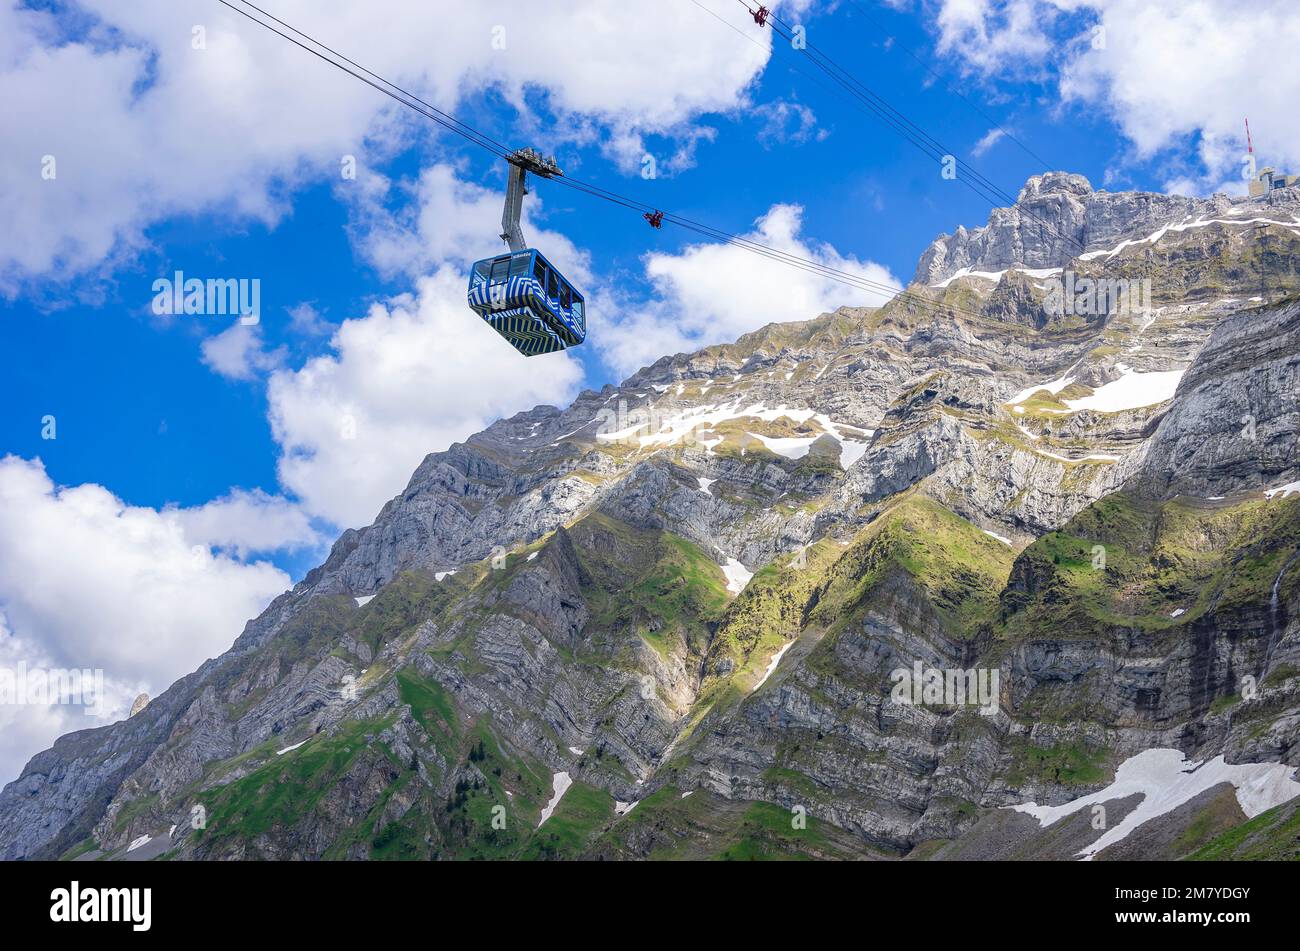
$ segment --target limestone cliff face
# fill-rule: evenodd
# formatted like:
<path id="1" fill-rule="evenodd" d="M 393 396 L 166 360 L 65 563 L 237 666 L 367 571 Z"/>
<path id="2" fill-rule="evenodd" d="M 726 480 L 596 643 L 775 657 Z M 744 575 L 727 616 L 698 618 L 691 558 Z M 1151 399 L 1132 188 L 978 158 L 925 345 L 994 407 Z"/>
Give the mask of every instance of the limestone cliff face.
<path id="1" fill-rule="evenodd" d="M 1278 306 L 1259 306 L 1241 311 L 1217 325 L 1192 367 L 1180 382 L 1178 396 L 1152 436 L 1137 485 L 1164 498 L 1181 494 L 1205 497 L 1266 488 L 1295 481 L 1300 472 L 1300 301 Z"/>
<path id="2" fill-rule="evenodd" d="M 344 532 L 325 561 L 248 625 L 232 647 L 119 724 L 63 737 L 0 793 L 0 858 L 53 857 L 83 849 L 119 857 L 419 858 L 807 854 L 823 857 L 982 854 L 1007 805 L 1062 802 L 1104 785 L 1120 761 L 1157 746 L 1201 757 L 1300 765 L 1300 639 L 1292 565 L 1300 543 L 1300 495 L 1264 491 L 1296 480 L 1300 203 L 1289 189 L 1255 201 L 1094 192 L 1081 176 L 1054 173 L 1029 180 L 1015 207 L 995 210 L 987 227 L 938 239 L 922 256 L 910 298 L 761 329 L 730 344 L 666 358 L 565 408 L 534 407 L 426 459 L 370 526 Z M 913 666 L 997 672 L 997 693 L 987 714 L 962 703 L 897 703 L 890 677 Z M 1047 307 L 1051 279 L 1067 269 L 1081 277 L 1152 281 L 1151 307 L 1063 314 Z M 784 831 L 797 808 L 812 822 L 796 837 Z M 1050 854 L 1028 828 L 1022 854 Z M 560 773 L 574 784 L 548 813 Z"/>

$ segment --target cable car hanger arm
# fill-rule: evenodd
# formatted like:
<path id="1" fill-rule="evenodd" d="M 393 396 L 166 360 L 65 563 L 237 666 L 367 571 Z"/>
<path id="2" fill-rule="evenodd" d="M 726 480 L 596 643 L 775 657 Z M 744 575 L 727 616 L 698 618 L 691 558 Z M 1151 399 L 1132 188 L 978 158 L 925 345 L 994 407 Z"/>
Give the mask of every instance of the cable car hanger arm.
<path id="1" fill-rule="evenodd" d="M 507 159 L 510 165 L 508 184 L 503 210 L 501 238 L 506 242 L 511 252 L 526 251 L 527 245 L 521 227 L 520 220 L 524 195 L 527 195 L 526 178 L 528 170 L 546 179 L 564 174 L 556 164 L 554 157 L 544 157 L 531 147 L 514 151 Z"/>

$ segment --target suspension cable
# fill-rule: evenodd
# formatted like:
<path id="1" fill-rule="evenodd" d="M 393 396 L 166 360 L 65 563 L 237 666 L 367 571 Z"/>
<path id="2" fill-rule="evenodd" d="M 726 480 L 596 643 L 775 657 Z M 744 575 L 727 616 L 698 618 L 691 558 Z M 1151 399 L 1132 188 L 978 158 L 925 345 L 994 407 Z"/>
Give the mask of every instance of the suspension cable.
<path id="1" fill-rule="evenodd" d="M 967 161 L 958 162 L 953 152 L 904 114 L 804 38 L 800 38 L 797 45 L 793 26 L 769 11 L 767 22 L 775 34 L 790 42 L 792 49 L 798 49 L 810 61 L 901 137 L 933 160 L 941 163 L 949 156 L 953 156 L 955 177 L 982 198 L 995 205 L 1015 206 L 1016 199 L 985 176 Z M 1025 208 L 1019 208 L 1020 215 L 1082 250 L 1087 248 L 1083 242 Z M 748 0 L 736 0 L 752 16 L 757 15 Z"/>
<path id="2" fill-rule="evenodd" d="M 508 159 L 514 153 L 512 149 L 347 57 L 247 0 L 237 0 L 302 39 L 298 39 L 225 0 L 216 0 L 221 4 L 420 114 L 499 158 Z M 985 319 L 981 313 L 949 304 L 841 269 L 793 254 L 676 214 L 665 212 L 661 219 L 712 240 L 728 244 L 825 279 L 888 297 L 896 297 L 936 311 L 945 310 L 962 313 L 977 319 Z M 658 210 L 653 206 L 570 176 L 557 176 L 550 181 L 640 213 Z"/>
<path id="3" fill-rule="evenodd" d="M 1029 156 L 1034 159 L 1047 171 L 1052 170 L 1052 164 L 1039 155 L 1003 126 L 960 90 L 948 85 L 947 89 L 965 102 L 977 113 Z M 911 49 L 889 33 L 883 24 L 869 13 L 867 9 L 857 0 L 849 0 L 850 4 L 882 34 L 904 51 L 936 80 L 944 79 L 935 70 Z"/>

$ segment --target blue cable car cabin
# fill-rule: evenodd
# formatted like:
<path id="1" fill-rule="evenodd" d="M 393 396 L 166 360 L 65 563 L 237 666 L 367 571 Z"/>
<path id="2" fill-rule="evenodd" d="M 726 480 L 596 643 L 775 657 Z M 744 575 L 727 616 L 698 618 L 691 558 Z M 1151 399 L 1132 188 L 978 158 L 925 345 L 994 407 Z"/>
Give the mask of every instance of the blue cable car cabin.
<path id="1" fill-rule="evenodd" d="M 537 249 L 529 248 L 478 261 L 472 266 L 468 291 L 468 303 L 488 324 L 524 355 L 529 356 L 561 350 L 583 343 L 586 333 L 584 299 Z"/>

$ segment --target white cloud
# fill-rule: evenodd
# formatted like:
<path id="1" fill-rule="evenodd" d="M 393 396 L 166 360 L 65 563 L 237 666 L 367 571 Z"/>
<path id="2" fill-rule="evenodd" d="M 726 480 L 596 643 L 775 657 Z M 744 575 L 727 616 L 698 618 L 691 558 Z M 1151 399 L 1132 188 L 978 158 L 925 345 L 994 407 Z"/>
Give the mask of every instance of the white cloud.
<path id="1" fill-rule="evenodd" d="M 253 554 L 297 550 L 322 545 L 324 539 L 312 526 L 310 520 L 301 507 L 283 498 L 270 495 L 261 490 L 234 489 L 225 496 L 196 507 L 184 508 L 169 506 L 163 510 L 164 515 L 178 522 L 187 541 L 192 545 L 209 546 L 220 551 L 233 552 L 241 561 Z"/>
<path id="2" fill-rule="evenodd" d="M 290 326 L 294 333 L 302 337 L 308 338 L 322 336 L 330 331 L 330 325 L 312 302 L 303 302 L 288 309 L 288 313 L 290 317 Z"/>
<path id="3" fill-rule="evenodd" d="M 806 319 L 844 305 L 872 306 L 881 304 L 893 294 L 861 289 L 768 258 L 731 244 L 690 245 L 680 254 L 650 254 L 645 260 L 646 272 L 656 288 L 656 299 L 640 306 L 596 298 L 593 312 L 628 315 L 606 328 L 595 342 L 607 360 L 622 372 L 630 372 L 663 356 L 735 339 L 770 322 Z M 744 237 L 764 245 L 899 290 L 902 284 L 882 265 L 845 256 L 826 244 L 816 245 L 801 236 L 802 207 L 782 203 L 771 208 Z"/>
<path id="4" fill-rule="evenodd" d="M 1163 177 L 1167 189 L 1205 193 L 1214 190 L 1243 191 L 1244 119 L 1250 117 L 1259 165 L 1300 169 L 1300 72 L 1287 66 L 1300 44 L 1300 7 L 1292 0 L 1265 0 L 1244 4 L 1230 0 L 942 0 L 938 18 L 940 51 L 958 58 L 966 67 L 990 77 L 1017 77 L 1028 71 L 1056 70 L 1062 102 L 1080 109 L 1094 109 L 1115 121 L 1132 144 L 1135 159 L 1150 162 L 1166 150 L 1194 143 L 1201 168 L 1190 175 L 1186 169 L 1170 168 Z"/>
<path id="5" fill-rule="evenodd" d="M 103 669 L 109 689 L 109 719 L 119 718 L 137 691 L 158 694 L 178 678 L 229 647 L 244 624 L 290 584 L 288 575 L 266 562 L 246 563 L 208 548 L 209 540 L 236 548 L 270 541 L 269 528 L 246 525 L 257 538 L 235 538 L 229 516 L 237 511 L 250 524 L 255 510 L 275 512 L 279 505 L 265 496 L 233 497 L 215 504 L 217 512 L 169 509 L 162 511 L 127 505 L 100 485 L 55 486 L 40 463 L 7 455 L 0 464 L 0 629 L 0 665 Z M 0 729 L 7 737 L 0 751 L 0 775 L 14 774 L 24 758 L 65 730 L 97 725 L 78 708 L 52 708 L 30 705 L 0 709 Z"/>
<path id="6" fill-rule="evenodd" d="M 297 371 L 279 370 L 269 379 L 268 396 L 273 433 L 284 451 L 278 468 L 282 484 L 300 498 L 307 511 L 340 526 L 369 525 L 384 502 L 400 492 L 423 457 L 481 429 L 497 417 L 542 403 L 564 403 L 573 396 L 582 376 L 581 367 L 567 352 L 523 358 L 469 310 L 465 302 L 465 275 L 460 267 L 445 266 L 419 281 L 417 293 L 374 305 L 365 317 L 344 321 L 331 341 L 333 353 L 313 359 Z"/>
<path id="7" fill-rule="evenodd" d="M 357 225 L 354 238 L 362 255 L 384 273 L 416 279 L 448 263 L 465 269 L 470 262 L 501 253 L 506 249 L 499 237 L 504 191 L 497 191 L 463 181 L 451 165 L 435 164 L 424 169 L 416 182 L 392 182 L 379 176 L 364 190 L 350 196 Z M 580 289 L 593 283 L 589 255 L 577 249 L 566 236 L 536 225 L 544 197 L 534 182 L 524 205 L 521 226 L 530 245 L 545 248 L 545 255 Z"/>
<path id="8" fill-rule="evenodd" d="M 362 165 L 375 165 L 405 140 L 400 130 L 427 132 L 431 123 L 215 2 L 195 8 L 166 0 L 82 0 L 88 16 L 56 15 L 26 8 L 17 0 L 0 0 L 0 97 L 6 104 L 6 144 L 0 166 L 0 293 L 14 294 L 31 278 L 81 274 L 145 244 L 146 226 L 171 215 L 219 210 L 228 218 L 274 222 L 286 211 L 285 196 L 303 180 L 338 180 L 341 156 L 354 153 Z M 543 148 L 594 135 L 633 166 L 640 162 L 644 134 L 665 134 L 690 144 L 702 134 L 692 124 L 700 114 L 730 111 L 745 103 L 748 87 L 769 59 L 768 42 L 744 43 L 722 28 L 686 30 L 656 5 L 584 0 L 555 5 L 540 16 L 535 5 L 397 0 L 325 5 L 309 0 L 279 0 L 274 13 L 444 109 L 490 87 L 520 108 Z M 718 14 L 741 25 L 745 11 L 730 4 Z M 42 158 L 54 156 L 56 178 L 42 178 Z M 191 48 L 195 20 L 204 31 L 205 49 Z M 558 116 L 555 122 L 535 122 L 538 107 Z M 493 36 L 504 37 L 505 49 L 494 49 Z"/>
<path id="9" fill-rule="evenodd" d="M 938 50 L 942 54 L 955 54 L 971 68 L 980 72 L 1019 76 L 1040 73 L 1043 59 L 1053 50 L 1053 41 L 1046 33 L 1046 25 L 1058 12 L 1056 4 L 1039 0 L 942 0 L 936 21 L 939 32 Z"/>
<path id="10" fill-rule="evenodd" d="M 1260 163 L 1300 169 L 1300 73 L 1287 65 L 1300 45 L 1300 7 L 1290 0 L 1264 0 L 1246 5 L 1208 0 L 1196 2 L 1109 0 L 1094 6 L 1105 29 L 1105 49 L 1084 48 L 1082 54 L 1069 65 L 1062 83 L 1063 98 L 1076 103 L 1104 102 L 1144 160 L 1175 143 L 1197 136 L 1197 149 L 1206 174 L 1197 178 L 1204 190 L 1228 184 L 1241 189 L 1245 145 L 1244 118 L 1250 116 Z"/>
<path id="11" fill-rule="evenodd" d="M 142 691 L 140 685 L 106 677 L 102 680 L 102 698 L 94 696 L 94 685 L 89 696 L 76 699 L 92 701 L 91 708 L 80 702 L 45 702 L 45 697 L 26 696 L 22 702 L 0 702 L 0 786 L 17 777 L 26 763 L 35 752 L 48 747 L 62 734 L 104 724 L 120 718 L 129 712 L 129 703 Z M 17 683 L 25 672 L 48 672 L 58 667 L 47 654 L 29 640 L 19 637 L 8 629 L 4 615 L 0 612 L 0 671 L 4 671 L 6 683 Z M 89 683 L 98 686 L 93 675 Z"/>
<path id="12" fill-rule="evenodd" d="M 260 326 L 256 324 L 248 325 L 236 322 L 226 330 L 205 339 L 201 343 L 202 362 L 220 375 L 234 380 L 250 380 L 281 365 L 284 357 L 283 347 L 270 352 L 264 348 Z"/>
<path id="13" fill-rule="evenodd" d="M 979 157 L 983 155 L 1007 134 L 1001 127 L 996 127 L 991 129 L 971 148 L 971 153 L 973 157 Z"/>
<path id="14" fill-rule="evenodd" d="M 829 131 L 818 127 L 815 113 L 807 106 L 800 103 L 784 100 L 776 100 L 757 107 L 753 110 L 764 122 L 757 134 L 758 141 L 766 146 L 774 142 L 785 144 L 802 144 L 814 139 L 821 142 L 829 135 Z"/>

